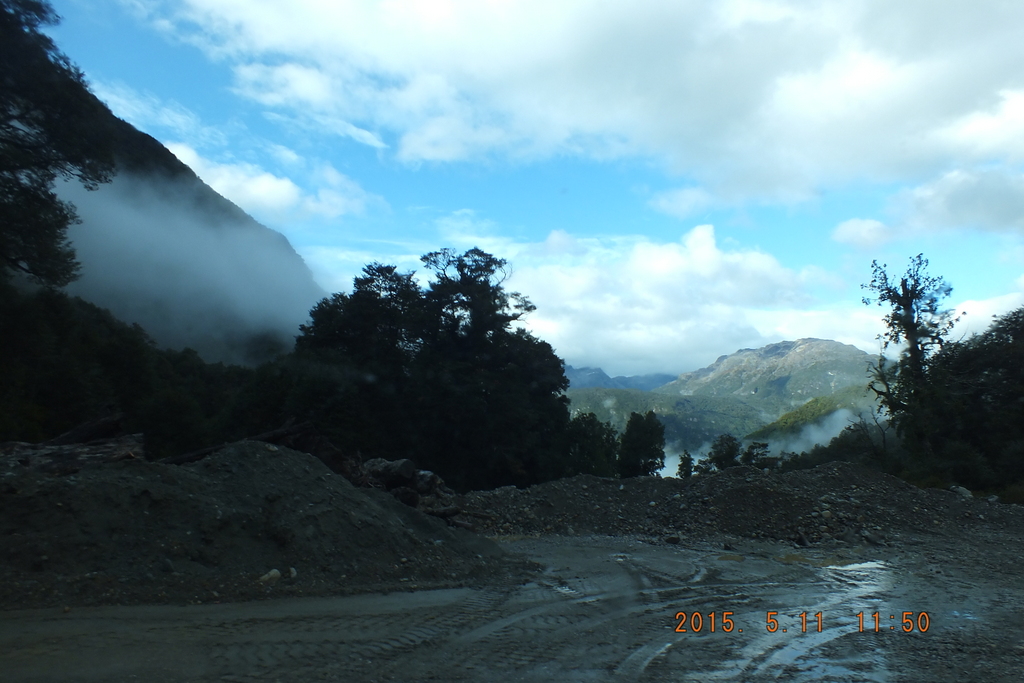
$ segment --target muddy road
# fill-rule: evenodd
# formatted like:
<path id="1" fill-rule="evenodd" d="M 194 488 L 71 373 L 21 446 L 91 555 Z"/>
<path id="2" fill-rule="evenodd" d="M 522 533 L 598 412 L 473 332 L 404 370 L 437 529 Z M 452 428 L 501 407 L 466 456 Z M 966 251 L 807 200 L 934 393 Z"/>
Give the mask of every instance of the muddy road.
<path id="1" fill-rule="evenodd" d="M 899 548 L 870 546 L 795 548 L 792 544 L 746 539 L 675 545 L 607 536 L 545 537 L 502 541 L 505 550 L 535 560 L 543 569 L 524 582 L 498 582 L 478 587 L 211 605 L 103 607 L 0 612 L 0 669 L 4 682 L 109 681 L 574 681 L 1021 681 L 1024 645 L 1024 583 L 970 568 L 971 558 L 957 557 L 954 548 L 909 539 Z"/>

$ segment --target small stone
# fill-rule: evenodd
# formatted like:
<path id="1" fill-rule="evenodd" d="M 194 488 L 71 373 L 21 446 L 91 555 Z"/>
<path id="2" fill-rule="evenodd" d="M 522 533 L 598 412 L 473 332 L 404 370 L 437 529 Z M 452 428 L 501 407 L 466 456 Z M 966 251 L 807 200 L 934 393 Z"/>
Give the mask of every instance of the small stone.
<path id="1" fill-rule="evenodd" d="M 955 493 L 956 493 L 966 500 L 969 500 L 973 498 L 971 491 L 963 487 L 954 485 L 950 487 L 950 490 Z"/>
<path id="2" fill-rule="evenodd" d="M 279 570 L 273 569 L 266 574 L 259 578 L 259 582 L 266 585 L 271 585 L 275 583 L 281 578 L 281 574 Z"/>
<path id="3" fill-rule="evenodd" d="M 654 501 L 650 501 L 648 505 L 650 506 L 648 507 L 654 507 L 658 504 Z"/>
<path id="4" fill-rule="evenodd" d="M 289 570 L 289 578 L 291 579 L 295 579 L 297 575 L 297 571 L 296 568 L 292 567 Z"/>
<path id="5" fill-rule="evenodd" d="M 826 510 L 821 513 L 822 518 L 829 519 L 832 517 L 832 513 L 830 510 Z"/>
<path id="6" fill-rule="evenodd" d="M 665 537 L 665 542 L 671 544 L 678 544 L 681 542 L 681 538 L 677 535 L 670 535 Z"/>

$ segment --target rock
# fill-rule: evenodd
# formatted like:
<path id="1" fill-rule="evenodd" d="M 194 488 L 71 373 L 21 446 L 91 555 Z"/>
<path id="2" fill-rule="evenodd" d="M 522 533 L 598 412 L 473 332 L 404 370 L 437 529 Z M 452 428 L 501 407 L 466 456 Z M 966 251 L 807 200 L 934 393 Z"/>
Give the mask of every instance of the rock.
<path id="1" fill-rule="evenodd" d="M 292 567 L 289 570 L 289 578 L 294 580 L 297 576 L 297 572 L 296 568 Z"/>
<path id="2" fill-rule="evenodd" d="M 986 501 L 990 503 L 996 503 L 1000 502 L 1000 499 L 998 495 L 991 495 L 986 498 Z"/>
<path id="3" fill-rule="evenodd" d="M 266 585 L 272 585 L 278 581 L 281 577 L 280 571 L 276 569 L 272 569 L 267 573 L 259 578 L 259 582 Z"/>
<path id="4" fill-rule="evenodd" d="M 415 465 L 411 460 L 405 459 L 390 461 L 380 458 L 374 458 L 363 464 L 363 470 L 369 477 L 377 481 L 389 490 L 396 487 L 413 485 L 417 472 Z"/>
<path id="5" fill-rule="evenodd" d="M 669 535 L 664 538 L 666 543 L 673 544 L 680 544 L 681 540 L 680 536 L 676 535 Z"/>
<path id="6" fill-rule="evenodd" d="M 965 499 L 969 500 L 973 498 L 971 491 L 963 487 L 954 485 L 950 487 L 950 490 L 958 494 Z"/>
<path id="7" fill-rule="evenodd" d="M 876 534 L 866 529 L 861 531 L 861 536 L 870 543 L 874 545 L 884 545 L 884 537 L 878 534 Z"/>
<path id="8" fill-rule="evenodd" d="M 438 475 L 431 471 L 425 470 L 417 470 L 414 475 L 412 486 L 417 492 L 423 495 L 431 494 L 445 489 L 443 481 Z"/>

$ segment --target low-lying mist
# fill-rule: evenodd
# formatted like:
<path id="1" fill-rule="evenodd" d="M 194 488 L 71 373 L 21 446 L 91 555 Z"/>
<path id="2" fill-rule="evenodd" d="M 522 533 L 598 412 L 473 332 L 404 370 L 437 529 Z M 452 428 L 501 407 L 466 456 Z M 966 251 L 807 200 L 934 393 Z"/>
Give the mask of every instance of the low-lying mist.
<path id="1" fill-rule="evenodd" d="M 81 265 L 81 278 L 67 287 L 69 293 L 106 308 L 126 322 L 140 324 L 160 346 L 177 349 L 191 346 L 208 362 L 255 364 L 291 347 L 299 325 L 307 320 L 310 308 L 325 295 L 302 260 L 284 236 L 253 221 L 246 222 L 203 207 L 195 201 L 195 191 L 169 181 L 123 175 L 91 192 L 69 182 L 58 189 L 61 197 L 74 203 L 83 222 L 68 231 Z"/>
<path id="2" fill-rule="evenodd" d="M 836 411 L 814 424 L 805 426 L 798 434 L 784 438 L 776 438 L 769 441 L 769 451 L 774 457 L 785 453 L 799 453 L 810 451 L 815 445 L 826 445 L 849 425 L 857 421 L 858 417 L 853 411 L 844 408 Z M 665 466 L 660 472 L 661 476 L 676 476 L 681 452 L 677 444 L 669 444 L 665 451 Z M 713 442 L 707 441 L 700 448 L 691 452 L 695 464 L 699 461 L 705 459 L 710 451 Z M 751 441 L 744 440 L 743 444 L 745 448 Z"/>

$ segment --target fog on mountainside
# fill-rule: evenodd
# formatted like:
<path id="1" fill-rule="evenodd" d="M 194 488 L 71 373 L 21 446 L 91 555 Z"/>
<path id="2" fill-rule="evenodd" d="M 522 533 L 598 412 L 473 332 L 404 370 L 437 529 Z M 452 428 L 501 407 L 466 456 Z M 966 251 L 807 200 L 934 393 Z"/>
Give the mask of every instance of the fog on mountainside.
<path id="1" fill-rule="evenodd" d="M 112 311 L 119 319 L 139 324 L 162 346 L 172 348 L 192 347 L 208 362 L 255 363 L 291 348 L 299 325 L 307 320 L 310 308 L 326 293 L 314 282 L 309 268 L 282 235 L 259 224 L 241 212 L 214 211 L 195 200 L 196 190 L 180 178 L 123 173 L 91 193 L 70 182 L 58 188 L 61 197 L 74 203 L 83 222 L 68 229 L 81 266 L 81 277 L 67 288 L 68 292 Z"/>

